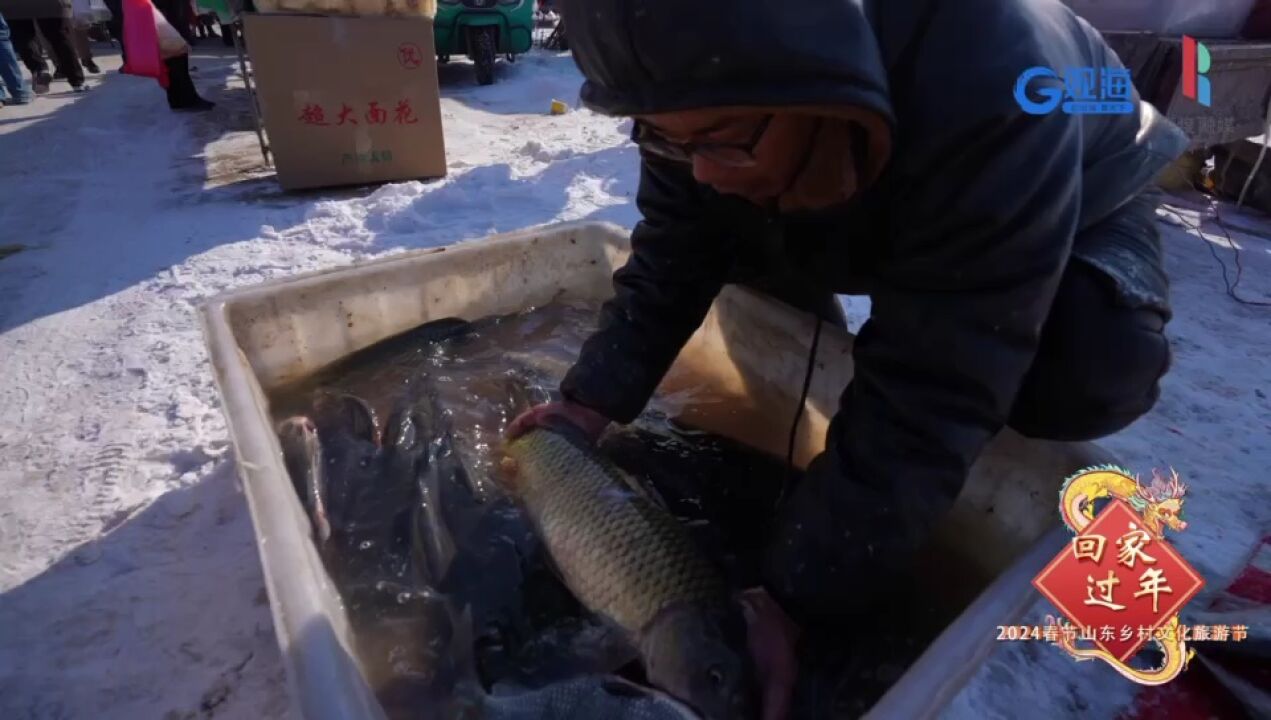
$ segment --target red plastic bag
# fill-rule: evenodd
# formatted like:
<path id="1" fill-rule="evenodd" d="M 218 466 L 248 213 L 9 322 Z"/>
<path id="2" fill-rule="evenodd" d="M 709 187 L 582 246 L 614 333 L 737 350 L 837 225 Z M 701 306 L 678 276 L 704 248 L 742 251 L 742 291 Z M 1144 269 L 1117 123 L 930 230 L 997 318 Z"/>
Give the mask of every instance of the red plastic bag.
<path id="1" fill-rule="evenodd" d="M 126 61 L 120 72 L 138 76 L 155 78 L 166 90 L 169 81 L 166 66 L 163 61 L 155 19 L 155 9 L 149 0 L 123 0 L 123 42 L 126 54 Z"/>

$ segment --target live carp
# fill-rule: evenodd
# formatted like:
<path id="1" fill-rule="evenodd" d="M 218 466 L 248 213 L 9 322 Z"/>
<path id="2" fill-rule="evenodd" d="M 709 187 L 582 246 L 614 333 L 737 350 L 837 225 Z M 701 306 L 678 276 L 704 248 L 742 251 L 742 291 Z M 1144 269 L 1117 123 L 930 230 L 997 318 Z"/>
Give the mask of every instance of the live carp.
<path id="1" fill-rule="evenodd" d="M 692 706 L 709 720 L 756 717 L 757 697 L 753 666 L 746 651 L 746 623 L 720 572 L 703 556 L 683 526 L 636 483 L 566 432 L 539 428 L 508 443 L 502 468 L 507 489 L 521 503 L 566 584 L 585 606 L 623 628 L 638 648 L 649 682 Z"/>

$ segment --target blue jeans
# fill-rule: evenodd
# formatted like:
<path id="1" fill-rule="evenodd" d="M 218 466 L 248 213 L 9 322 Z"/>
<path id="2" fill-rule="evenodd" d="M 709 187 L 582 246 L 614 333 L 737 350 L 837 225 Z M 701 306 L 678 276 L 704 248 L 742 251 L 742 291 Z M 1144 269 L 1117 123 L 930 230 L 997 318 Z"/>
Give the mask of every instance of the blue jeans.
<path id="1" fill-rule="evenodd" d="M 31 92 L 22 75 L 15 50 L 10 40 L 10 29 L 2 14 L 0 14 L 0 97 L 4 97 L 4 91 L 7 87 L 9 97 L 18 100 L 30 100 Z"/>

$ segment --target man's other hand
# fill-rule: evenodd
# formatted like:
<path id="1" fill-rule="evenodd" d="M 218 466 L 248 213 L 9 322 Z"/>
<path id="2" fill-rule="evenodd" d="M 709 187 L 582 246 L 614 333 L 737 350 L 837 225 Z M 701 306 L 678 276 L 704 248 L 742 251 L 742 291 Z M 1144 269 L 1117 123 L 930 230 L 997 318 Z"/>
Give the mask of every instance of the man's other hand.
<path id="1" fill-rule="evenodd" d="M 748 626 L 749 649 L 759 676 L 763 701 L 762 720 L 787 720 L 798 670 L 795 648 L 800 630 L 763 588 L 754 588 L 743 592 L 740 599 Z"/>
<path id="2" fill-rule="evenodd" d="M 598 412 L 573 402 L 566 401 L 544 403 L 531 408 L 514 419 L 507 428 L 506 435 L 510 441 L 537 427 L 547 427 L 553 422 L 563 420 L 578 428 L 593 443 L 598 439 L 610 422 L 608 418 Z"/>

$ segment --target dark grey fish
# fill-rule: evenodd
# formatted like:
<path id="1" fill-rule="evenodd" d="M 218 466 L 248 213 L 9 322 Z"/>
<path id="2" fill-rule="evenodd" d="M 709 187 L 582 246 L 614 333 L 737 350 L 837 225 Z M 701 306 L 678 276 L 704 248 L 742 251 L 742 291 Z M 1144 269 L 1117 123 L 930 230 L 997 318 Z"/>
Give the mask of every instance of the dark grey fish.
<path id="1" fill-rule="evenodd" d="M 456 553 L 455 541 L 443 512 L 440 475 L 442 471 L 441 449 L 447 441 L 433 398 L 414 392 L 409 394 L 386 428 L 384 441 L 386 474 L 410 490 L 409 502 L 399 506 L 408 512 L 407 522 L 413 563 L 420 577 L 433 586 L 443 585 Z"/>
<path id="2" fill-rule="evenodd" d="M 321 446 L 322 462 L 318 480 L 332 535 L 347 535 L 356 528 L 358 520 L 367 516 L 359 502 L 368 495 L 367 489 L 375 484 L 382 471 L 378 421 L 372 409 L 360 398 L 347 394 L 321 393 L 314 402 L 313 420 Z"/>
<path id="3" fill-rule="evenodd" d="M 323 393 L 316 399 L 310 416 L 294 416 L 282 422 L 277 430 L 285 464 L 294 486 L 312 523 L 315 537 L 320 547 L 325 547 L 333 537 L 349 530 L 355 509 L 354 496 L 374 479 L 379 471 L 377 424 L 374 414 L 364 402 L 352 396 Z"/>

